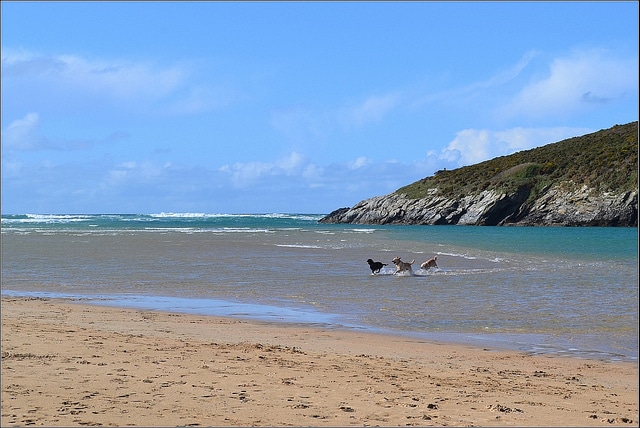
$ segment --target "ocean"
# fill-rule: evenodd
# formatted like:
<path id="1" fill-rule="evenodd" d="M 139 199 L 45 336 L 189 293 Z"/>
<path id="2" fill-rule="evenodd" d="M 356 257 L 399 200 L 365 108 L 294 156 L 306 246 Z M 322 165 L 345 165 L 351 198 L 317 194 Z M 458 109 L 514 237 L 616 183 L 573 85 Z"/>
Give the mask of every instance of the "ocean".
<path id="1" fill-rule="evenodd" d="M 335 225 L 317 223 L 323 215 L 309 214 L 236 215 L 193 213 L 163 213 L 138 215 L 1 215 L 2 296 L 15 297 L 69 298 L 92 304 L 232 317 L 403 335 L 417 338 L 523 351 L 529 353 L 620 361 L 638 361 L 638 228 L 611 228 Z M 413 263 L 413 275 L 396 275 L 391 260 L 396 256 Z M 370 258 L 387 264 L 378 275 L 372 274 L 366 260 Z M 419 264 L 436 255 L 439 267 L 425 271 Z"/>

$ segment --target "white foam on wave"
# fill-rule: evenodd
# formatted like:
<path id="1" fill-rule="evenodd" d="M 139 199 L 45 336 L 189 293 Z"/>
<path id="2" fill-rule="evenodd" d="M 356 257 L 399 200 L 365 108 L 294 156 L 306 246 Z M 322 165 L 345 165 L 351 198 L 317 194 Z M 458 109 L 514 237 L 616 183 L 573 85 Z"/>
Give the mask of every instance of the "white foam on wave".
<path id="1" fill-rule="evenodd" d="M 335 232 L 324 230 L 321 230 L 317 231 L 313 231 L 318 234 L 331 235 L 335 235 Z"/>
<path id="2" fill-rule="evenodd" d="M 155 213 L 149 214 L 149 217 L 156 218 L 203 218 L 216 216 L 218 215 L 211 215 L 203 213 L 184 213 L 164 212 L 159 213 Z"/>
<path id="3" fill-rule="evenodd" d="M 240 228 L 224 227 L 222 228 L 205 229 L 202 231 L 206 231 L 216 233 L 275 233 L 273 230 L 264 228 Z"/>
<path id="4" fill-rule="evenodd" d="M 27 218 L 40 219 L 84 219 L 94 217 L 94 216 L 90 215 L 86 215 L 64 214 L 27 214 L 25 215 Z"/>
<path id="5" fill-rule="evenodd" d="M 439 252 L 436 254 L 441 255 L 443 255 L 453 257 L 459 257 L 470 260 L 475 260 L 478 258 L 474 256 L 470 256 L 466 254 L 458 253 L 453 253 Z"/>
<path id="6" fill-rule="evenodd" d="M 403 277 L 410 277 L 415 276 L 415 274 L 414 272 L 409 270 L 407 270 L 400 272 L 396 272 L 393 274 L 394 276 Z"/>
<path id="7" fill-rule="evenodd" d="M 300 220 L 317 221 L 323 217 L 322 215 L 308 214 L 269 213 L 263 214 L 242 214 L 220 213 L 185 212 L 181 213 L 177 212 L 163 212 L 159 213 L 148 214 L 150 217 L 157 218 L 264 218 L 273 219 L 275 218 Z"/>
<path id="8" fill-rule="evenodd" d="M 272 213 L 270 214 L 258 214 L 254 215 L 255 217 L 270 218 L 278 218 L 300 220 L 317 221 L 324 217 L 323 215 L 309 214 L 302 214 L 280 213 Z"/>
<path id="9" fill-rule="evenodd" d="M 415 272 L 416 276 L 428 276 L 435 275 L 443 271 L 439 268 L 434 268 L 426 269 L 420 268 Z"/>
<path id="10" fill-rule="evenodd" d="M 491 274 L 501 272 L 508 271 L 508 269 L 500 268 L 480 268 L 476 269 L 463 269 L 441 270 L 441 274 L 445 275 L 454 276 L 476 275 Z"/>
<path id="11" fill-rule="evenodd" d="M 274 245 L 279 247 L 296 248 L 302 248 L 315 249 L 319 249 L 323 248 L 323 247 L 315 245 L 292 244 L 276 244 Z"/>
<path id="12" fill-rule="evenodd" d="M 361 233 L 370 234 L 375 232 L 377 230 L 375 229 L 365 229 L 356 228 L 352 229 L 346 229 L 342 232 L 345 233 Z"/>
<path id="13" fill-rule="evenodd" d="M 216 234 L 237 233 L 276 233 L 272 230 L 263 228 L 234 228 L 230 227 L 214 228 L 210 228 L 202 227 L 198 228 L 188 227 L 145 227 L 142 231 L 151 232 L 171 232 L 194 233 L 212 233 Z"/>
<path id="14" fill-rule="evenodd" d="M 145 227 L 142 231 L 149 232 L 154 232 L 167 233 L 171 232 L 194 233 L 202 232 L 206 231 L 202 229 L 186 228 L 175 228 L 177 227 L 171 228 L 165 228 L 157 227 L 159 228 L 149 227 Z"/>
<path id="15" fill-rule="evenodd" d="M 425 277 L 445 275 L 448 276 L 463 276 L 476 275 L 491 274 L 506 271 L 509 269 L 497 268 L 493 268 L 489 269 L 485 268 L 481 269 L 448 269 L 434 268 L 426 270 L 421 268 L 413 271 L 396 272 L 395 268 L 383 268 L 380 272 L 372 275 L 377 276 L 388 276 L 411 277 Z"/>
<path id="16" fill-rule="evenodd" d="M 1 218 L 2 223 L 14 223 L 18 224 L 29 223 L 64 223 L 85 221 L 93 218 L 96 216 L 86 215 L 72 215 L 66 214 L 62 215 L 54 214 L 25 214 L 25 218 Z"/>

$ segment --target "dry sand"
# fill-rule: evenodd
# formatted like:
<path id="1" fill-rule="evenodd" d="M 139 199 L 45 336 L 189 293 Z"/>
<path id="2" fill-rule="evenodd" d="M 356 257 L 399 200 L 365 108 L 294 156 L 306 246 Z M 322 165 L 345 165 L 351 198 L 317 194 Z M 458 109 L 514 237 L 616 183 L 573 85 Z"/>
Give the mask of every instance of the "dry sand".
<path id="1" fill-rule="evenodd" d="M 2 426 L 21 425 L 71 426 L 87 425 L 198 426 L 350 426 L 444 425 L 463 426 L 638 426 L 638 366 L 634 363 L 617 363 L 524 354 L 358 332 L 191 315 L 104 307 L 57 300 L 2 298 Z"/>

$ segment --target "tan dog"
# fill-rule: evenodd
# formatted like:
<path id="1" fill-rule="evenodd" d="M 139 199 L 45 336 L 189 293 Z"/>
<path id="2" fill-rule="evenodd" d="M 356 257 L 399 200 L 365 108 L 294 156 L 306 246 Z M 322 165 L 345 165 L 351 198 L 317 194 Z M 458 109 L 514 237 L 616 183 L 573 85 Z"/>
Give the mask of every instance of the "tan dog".
<path id="1" fill-rule="evenodd" d="M 421 268 L 425 270 L 427 270 L 430 268 L 438 268 L 437 261 L 437 256 L 434 257 L 428 260 L 421 264 Z"/>
<path id="2" fill-rule="evenodd" d="M 403 262 L 399 257 L 395 257 L 392 261 L 396 266 L 396 273 L 400 273 L 404 271 L 409 271 L 411 274 L 412 270 L 412 266 L 411 265 L 416 261 L 414 260 L 410 261 L 412 262 Z"/>

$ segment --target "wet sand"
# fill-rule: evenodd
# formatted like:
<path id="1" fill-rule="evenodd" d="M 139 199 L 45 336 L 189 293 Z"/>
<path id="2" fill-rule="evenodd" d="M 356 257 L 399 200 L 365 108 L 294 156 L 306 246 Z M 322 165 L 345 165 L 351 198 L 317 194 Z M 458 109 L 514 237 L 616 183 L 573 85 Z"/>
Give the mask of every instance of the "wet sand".
<path id="1" fill-rule="evenodd" d="M 609 362 L 552 356 L 533 356 L 511 351 L 487 349 L 408 338 L 300 325 L 275 324 L 235 319 L 105 307 L 51 299 L 2 298 L 2 426 L 29 425 L 64 426 L 96 425 L 119 426 L 350 426 L 409 426 L 638 426 L 638 364 L 626 362 Z"/>

